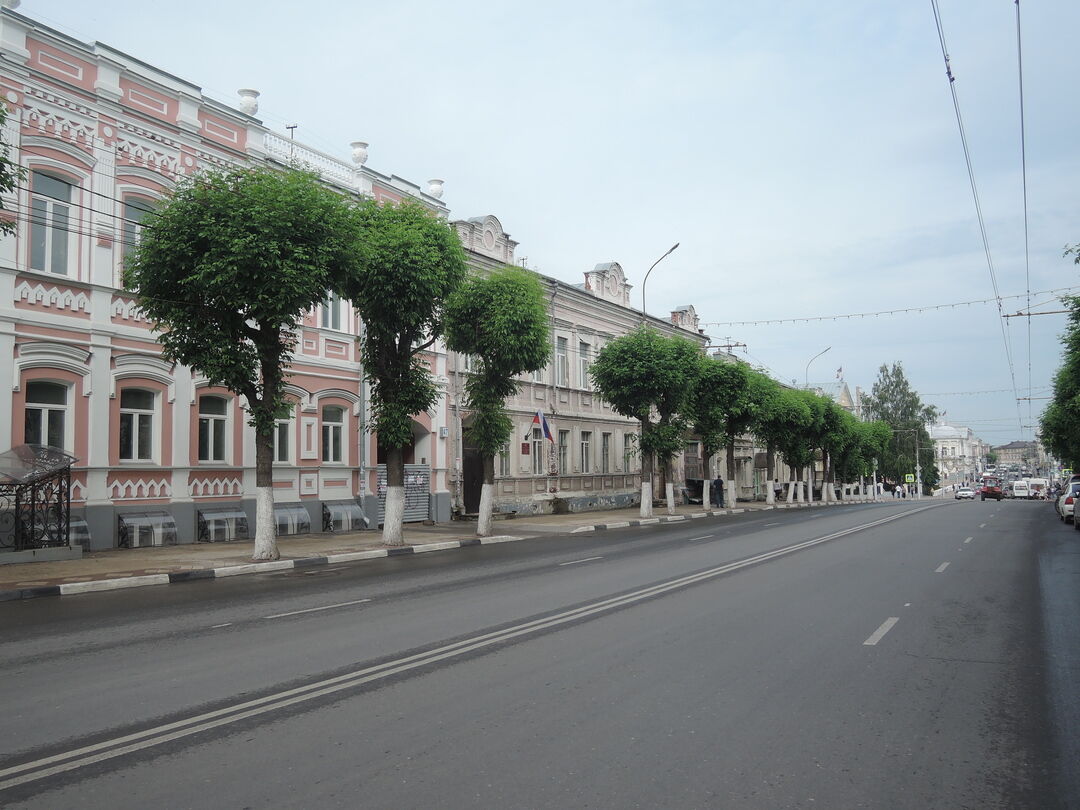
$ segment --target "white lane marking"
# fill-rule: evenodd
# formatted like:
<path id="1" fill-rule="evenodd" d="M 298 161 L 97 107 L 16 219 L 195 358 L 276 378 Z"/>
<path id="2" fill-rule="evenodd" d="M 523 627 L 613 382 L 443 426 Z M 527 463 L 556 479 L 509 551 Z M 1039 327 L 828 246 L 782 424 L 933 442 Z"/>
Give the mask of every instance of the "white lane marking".
<path id="1" fill-rule="evenodd" d="M 40 759 L 0 769 L 0 791 L 156 746 L 267 713 L 360 686 L 520 637 L 647 600 L 836 539 L 917 514 L 936 507 L 928 506 L 891 516 L 665 582 L 624 595 L 600 600 L 559 614 L 529 621 L 501 630 L 470 637 L 441 647 L 368 667 L 173 722 L 62 752 Z"/>
<path id="2" fill-rule="evenodd" d="M 565 566 L 577 564 L 596 560 L 603 559 L 603 556 L 593 556 L 595 557 L 586 558 L 567 562 L 559 563 L 558 566 Z"/>
<path id="3" fill-rule="evenodd" d="M 882 638 L 899 621 L 899 617 L 888 617 L 874 633 L 863 642 L 863 646 L 875 646 Z"/>
<path id="4" fill-rule="evenodd" d="M 227 627 L 232 625 L 234 623 L 230 622 L 214 625 L 210 628 L 213 629 L 217 629 Z"/>
<path id="5" fill-rule="evenodd" d="M 935 573 L 940 573 L 944 572 L 946 568 L 950 565 L 950 562 L 945 562 L 936 569 L 935 568 Z"/>
<path id="6" fill-rule="evenodd" d="M 970 543 L 973 539 L 973 537 L 968 536 L 964 541 L 965 545 L 966 544 Z"/>
<path id="7" fill-rule="evenodd" d="M 303 614 L 315 612 L 348 606 L 370 602 L 370 598 L 351 601 L 301 610 L 277 614 L 270 615 L 262 617 L 264 619 L 273 619 Z"/>
<path id="8" fill-rule="evenodd" d="M 986 524 L 984 523 L 982 524 L 980 524 L 979 527 L 980 529 L 985 527 Z"/>
<path id="9" fill-rule="evenodd" d="M 912 603 L 906 603 L 905 602 L 904 607 L 910 607 Z"/>
<path id="10" fill-rule="evenodd" d="M 702 540 L 711 538 L 716 535 L 710 534 L 711 535 L 706 535 L 698 537 L 688 539 L 688 542 Z"/>
<path id="11" fill-rule="evenodd" d="M 782 524 L 778 522 L 773 522 L 775 523 L 771 523 L 765 524 L 765 527 L 772 527 L 777 526 Z"/>

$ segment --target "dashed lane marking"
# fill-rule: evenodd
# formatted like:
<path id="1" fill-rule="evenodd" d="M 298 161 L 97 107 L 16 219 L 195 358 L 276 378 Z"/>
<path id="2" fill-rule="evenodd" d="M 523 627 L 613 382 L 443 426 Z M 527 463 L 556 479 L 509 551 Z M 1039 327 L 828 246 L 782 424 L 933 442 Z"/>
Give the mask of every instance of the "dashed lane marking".
<path id="1" fill-rule="evenodd" d="M 351 601 L 301 610 L 270 615 L 262 617 L 264 619 L 273 619 L 321 611 L 370 602 L 370 598 Z"/>
<path id="2" fill-rule="evenodd" d="M 863 646 L 875 646 L 892 628 L 899 621 L 899 617 L 888 617 L 875 632 L 863 642 Z"/>
<path id="3" fill-rule="evenodd" d="M 596 556 L 587 558 L 571 561 L 560 563 L 557 565 L 562 566 L 574 565 L 581 563 L 603 559 L 603 556 Z"/>
<path id="4" fill-rule="evenodd" d="M 941 573 L 945 571 L 949 566 L 951 562 L 945 562 L 936 569 L 935 568 L 935 573 Z"/>

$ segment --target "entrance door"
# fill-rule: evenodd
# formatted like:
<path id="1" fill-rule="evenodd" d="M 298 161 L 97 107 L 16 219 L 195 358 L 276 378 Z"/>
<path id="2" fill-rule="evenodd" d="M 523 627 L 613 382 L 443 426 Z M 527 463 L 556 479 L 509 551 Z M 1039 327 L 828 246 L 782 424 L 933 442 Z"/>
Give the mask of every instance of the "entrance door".
<path id="1" fill-rule="evenodd" d="M 483 479 L 483 463 L 481 454 L 476 448 L 466 445 L 463 449 L 462 466 L 463 486 L 462 495 L 464 511 L 468 514 L 475 514 L 479 512 Z"/>

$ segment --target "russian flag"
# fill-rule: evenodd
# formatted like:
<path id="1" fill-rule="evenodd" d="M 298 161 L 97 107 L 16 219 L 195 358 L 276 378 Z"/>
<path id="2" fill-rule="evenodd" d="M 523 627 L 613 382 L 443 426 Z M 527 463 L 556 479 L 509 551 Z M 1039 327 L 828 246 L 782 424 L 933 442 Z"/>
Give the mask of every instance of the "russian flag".
<path id="1" fill-rule="evenodd" d="M 545 418 L 542 412 L 538 410 L 534 415 L 529 431 L 526 435 L 523 440 L 528 440 L 531 434 L 532 427 L 539 427 L 546 439 L 554 443 L 554 438 L 548 423 Z"/>

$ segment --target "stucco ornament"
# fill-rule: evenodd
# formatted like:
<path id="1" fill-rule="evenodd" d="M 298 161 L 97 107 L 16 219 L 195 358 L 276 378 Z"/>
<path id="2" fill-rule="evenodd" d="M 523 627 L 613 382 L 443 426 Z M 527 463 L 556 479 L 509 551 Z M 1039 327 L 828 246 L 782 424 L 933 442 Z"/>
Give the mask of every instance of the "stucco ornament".
<path id="1" fill-rule="evenodd" d="M 350 144 L 352 151 L 352 161 L 358 165 L 364 165 L 368 158 L 368 142 L 356 141 Z"/>
<path id="2" fill-rule="evenodd" d="M 258 103 L 259 91 L 252 89 L 244 88 L 237 91 L 240 98 L 239 110 L 247 115 L 255 115 L 258 111 Z"/>

